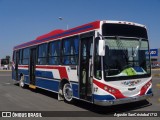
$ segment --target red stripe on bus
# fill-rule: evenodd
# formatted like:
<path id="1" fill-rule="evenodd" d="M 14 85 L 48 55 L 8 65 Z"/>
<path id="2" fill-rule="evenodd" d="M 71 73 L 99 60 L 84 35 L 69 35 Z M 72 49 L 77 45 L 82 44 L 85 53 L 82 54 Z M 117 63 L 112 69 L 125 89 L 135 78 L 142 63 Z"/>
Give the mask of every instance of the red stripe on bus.
<path id="1" fill-rule="evenodd" d="M 59 71 L 59 72 L 61 79 L 67 79 L 68 81 L 68 75 L 65 67 L 53 66 L 36 66 L 36 68 L 45 69 L 58 69 Z M 27 65 L 23 66 L 25 65 L 22 66 L 22 65 L 17 66 L 22 68 L 26 68 L 30 67 Z"/>
<path id="2" fill-rule="evenodd" d="M 150 86 L 151 85 L 152 85 L 151 79 L 150 81 L 149 81 L 141 88 L 140 92 L 139 96 L 140 94 L 140 96 L 145 95 L 146 92 Z"/>
<path id="3" fill-rule="evenodd" d="M 94 85 L 95 84 L 102 89 L 108 92 L 116 97 L 116 99 L 125 98 L 126 98 L 119 90 L 110 86 L 100 82 L 96 80 L 93 80 Z M 115 90 L 114 94 L 113 92 L 109 92 L 109 91 L 104 89 L 104 87 L 106 87 L 110 89 L 110 88 Z"/>
<path id="4" fill-rule="evenodd" d="M 23 65 L 18 65 L 18 67 L 24 68 L 28 68 L 28 65 L 27 65 L 23 66 L 25 65 L 21 66 Z"/>
<path id="5" fill-rule="evenodd" d="M 59 72 L 61 79 L 67 79 L 68 81 L 68 77 L 67 72 L 65 67 L 61 67 L 53 66 L 36 66 L 36 68 L 45 69 L 58 69 L 59 71 Z"/>

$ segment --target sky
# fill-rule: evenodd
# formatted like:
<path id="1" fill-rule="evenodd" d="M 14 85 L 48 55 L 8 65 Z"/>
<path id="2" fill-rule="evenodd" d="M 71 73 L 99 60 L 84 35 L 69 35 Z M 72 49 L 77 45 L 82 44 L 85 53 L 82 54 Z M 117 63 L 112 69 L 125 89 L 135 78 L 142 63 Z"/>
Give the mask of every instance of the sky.
<path id="1" fill-rule="evenodd" d="M 0 59 L 8 55 L 12 57 L 12 51 L 14 46 L 25 42 L 33 40 L 37 37 L 49 32 L 55 29 L 66 29 L 67 27 L 72 28 L 84 24 L 97 20 L 116 20 L 129 21 L 138 23 L 143 24 L 147 26 L 149 39 L 150 43 L 150 48 L 160 48 L 160 0 L 0 0 Z M 63 19 L 62 21 L 57 18 L 62 17 Z"/>

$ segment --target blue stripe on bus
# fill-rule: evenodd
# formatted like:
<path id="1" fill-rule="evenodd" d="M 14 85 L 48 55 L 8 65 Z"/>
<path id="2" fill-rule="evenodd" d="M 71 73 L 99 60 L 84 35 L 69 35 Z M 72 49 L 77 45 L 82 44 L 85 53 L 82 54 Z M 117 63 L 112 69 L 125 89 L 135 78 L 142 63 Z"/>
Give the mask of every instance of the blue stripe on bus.
<path id="1" fill-rule="evenodd" d="M 38 39 L 38 41 L 33 41 L 32 44 L 34 44 L 38 42 L 39 44 L 39 42 L 43 42 L 47 40 L 53 39 L 57 39 L 56 38 L 68 35 L 73 34 L 80 31 L 88 29 L 93 27 L 93 25 L 88 25 L 86 26 L 72 30 L 66 31 L 62 33 L 55 35 L 45 38 L 41 39 Z"/>
<path id="2" fill-rule="evenodd" d="M 36 86 L 40 87 L 54 91 L 58 92 L 59 90 L 58 91 L 59 87 L 59 81 L 51 80 L 44 79 L 38 78 L 36 80 Z M 78 84 L 72 84 L 71 82 L 73 91 L 73 96 L 79 98 L 78 89 Z"/>
<path id="3" fill-rule="evenodd" d="M 19 75 L 21 73 L 25 75 L 28 75 L 29 74 L 29 70 L 21 69 L 18 70 Z"/>
<path id="4" fill-rule="evenodd" d="M 73 96 L 79 98 L 79 94 L 77 93 L 79 92 L 78 89 L 79 91 L 78 83 L 76 84 L 72 84 L 71 82 L 73 91 Z"/>
<path id="5" fill-rule="evenodd" d="M 19 45 L 15 47 L 13 48 L 16 49 L 30 45 L 36 44 L 46 41 L 50 39 L 54 39 L 65 36 L 79 32 L 81 32 L 81 31 L 89 29 L 95 27 L 92 25 L 88 25 L 78 28 L 76 28 L 72 30 L 66 31 L 62 33 L 55 35 L 51 36 L 47 38 L 40 39 L 31 41 L 27 43 L 21 44 L 23 45 Z"/>
<path id="6" fill-rule="evenodd" d="M 150 88 L 147 92 L 146 94 L 151 94 L 152 93 L 152 89 Z"/>
<path id="7" fill-rule="evenodd" d="M 53 78 L 53 73 L 50 71 L 40 71 L 36 70 L 35 73 L 36 76 L 39 77 L 48 78 L 53 79 L 54 77 Z M 21 69 L 19 69 L 18 71 L 19 75 L 21 73 L 25 75 L 29 75 L 29 70 Z"/>
<path id="8" fill-rule="evenodd" d="M 54 77 L 52 72 L 50 71 L 39 71 L 37 70 L 35 71 L 36 77 L 40 77 L 53 79 Z"/>
<path id="9" fill-rule="evenodd" d="M 30 84 L 29 76 L 28 75 L 23 77 L 25 78 L 24 79 L 25 83 Z"/>
<path id="10" fill-rule="evenodd" d="M 98 95 L 94 94 L 94 99 L 99 100 L 114 100 L 115 98 L 113 96 L 109 95 Z"/>
<path id="11" fill-rule="evenodd" d="M 36 77 L 43 77 L 41 78 L 36 78 L 36 86 L 39 87 L 46 89 L 47 89 L 58 92 L 59 86 L 59 81 L 55 80 L 53 78 L 53 76 L 52 72 L 46 71 L 37 71 L 36 69 Z M 71 80 L 71 83 L 73 91 L 73 96 L 79 98 L 78 89 L 79 91 L 78 83 L 76 82 L 72 82 Z M 30 79 L 28 74 L 29 74 L 28 70 L 24 70 L 20 69 L 19 72 L 20 73 L 24 74 L 25 76 L 24 75 L 24 80 L 26 84 L 30 84 Z M 49 80 L 47 78 L 49 78 L 54 80 L 50 80 Z M 46 79 L 45 77 L 46 77 L 47 77 Z"/>
<path id="12" fill-rule="evenodd" d="M 58 92 L 59 86 L 59 81 L 50 80 L 38 78 L 36 78 L 36 86 L 40 87 L 54 91 Z"/>

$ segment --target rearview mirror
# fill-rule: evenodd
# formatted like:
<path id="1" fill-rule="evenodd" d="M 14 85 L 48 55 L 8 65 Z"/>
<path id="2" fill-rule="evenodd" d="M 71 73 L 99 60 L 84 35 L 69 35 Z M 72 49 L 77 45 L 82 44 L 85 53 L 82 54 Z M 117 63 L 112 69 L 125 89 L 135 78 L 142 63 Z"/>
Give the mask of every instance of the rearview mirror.
<path id="1" fill-rule="evenodd" d="M 99 56 L 105 56 L 105 41 L 101 39 L 100 41 L 99 39 L 99 43 L 98 47 L 99 49 L 99 53 L 98 51 Z"/>

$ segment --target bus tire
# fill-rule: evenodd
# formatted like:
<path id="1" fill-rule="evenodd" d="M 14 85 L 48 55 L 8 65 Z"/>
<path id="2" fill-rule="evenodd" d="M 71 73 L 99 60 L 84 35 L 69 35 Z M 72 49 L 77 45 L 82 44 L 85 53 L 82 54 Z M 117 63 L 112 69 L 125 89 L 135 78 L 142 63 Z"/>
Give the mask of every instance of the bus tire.
<path id="1" fill-rule="evenodd" d="M 73 91 L 71 85 L 69 83 L 65 83 L 63 87 L 63 91 L 64 101 L 68 103 L 72 103 L 73 101 Z"/>
<path id="2" fill-rule="evenodd" d="M 25 88 L 24 77 L 24 75 L 21 75 L 19 83 L 19 85 L 21 88 Z"/>

